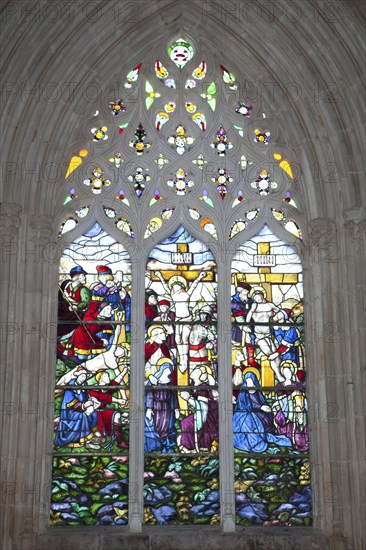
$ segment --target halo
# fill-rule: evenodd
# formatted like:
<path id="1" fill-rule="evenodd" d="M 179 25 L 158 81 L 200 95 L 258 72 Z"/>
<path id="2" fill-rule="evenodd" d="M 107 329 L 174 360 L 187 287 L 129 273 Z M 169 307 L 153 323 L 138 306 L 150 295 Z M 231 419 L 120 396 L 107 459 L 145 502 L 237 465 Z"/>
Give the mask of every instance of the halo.
<path id="1" fill-rule="evenodd" d="M 280 368 L 281 372 L 286 367 L 290 368 L 293 370 L 293 374 L 296 374 L 298 367 L 294 361 L 289 360 L 285 360 L 280 363 Z"/>
<path id="2" fill-rule="evenodd" d="M 187 282 L 184 277 L 183 277 L 179 275 L 175 275 L 170 278 L 168 282 L 168 288 L 171 289 L 171 286 L 172 288 L 173 284 L 178 283 L 182 285 L 186 290 L 187 286 Z"/>
<path id="3" fill-rule="evenodd" d="M 253 367 L 249 367 L 245 369 L 244 368 L 243 374 L 243 378 L 244 378 L 246 373 L 250 372 L 254 374 L 259 382 L 260 380 L 260 374 L 258 370 Z"/>
<path id="4" fill-rule="evenodd" d="M 158 329 L 163 330 L 166 335 L 167 332 L 164 326 L 155 324 L 150 326 L 147 331 L 147 335 L 150 339 L 151 335 L 151 334 L 154 329 Z"/>
<path id="5" fill-rule="evenodd" d="M 170 364 L 173 368 L 174 370 L 174 365 L 173 361 L 169 358 L 165 357 L 162 357 L 157 361 L 156 366 L 157 370 L 159 370 L 162 364 L 166 363 Z"/>
<path id="6" fill-rule="evenodd" d="M 254 295 L 259 293 L 263 294 L 264 298 L 266 298 L 266 291 L 263 287 L 259 286 L 253 286 L 249 293 L 249 297 L 252 298 L 254 297 Z"/>
<path id="7" fill-rule="evenodd" d="M 100 380 L 103 374 L 107 372 L 108 375 L 110 376 L 108 372 L 107 371 L 107 370 L 100 369 L 100 371 L 99 369 L 95 375 L 95 378 L 99 385 L 100 381 Z"/>
<path id="8" fill-rule="evenodd" d="M 281 309 L 291 309 L 300 303 L 299 300 L 298 300 L 294 298 L 289 298 L 280 304 Z"/>

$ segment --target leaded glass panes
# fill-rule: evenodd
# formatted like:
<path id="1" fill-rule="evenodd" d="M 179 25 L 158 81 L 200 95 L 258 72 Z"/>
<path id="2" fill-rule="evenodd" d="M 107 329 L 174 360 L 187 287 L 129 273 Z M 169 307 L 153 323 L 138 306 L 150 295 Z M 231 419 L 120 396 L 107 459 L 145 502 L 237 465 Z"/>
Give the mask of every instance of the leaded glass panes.
<path id="1" fill-rule="evenodd" d="M 178 38 L 146 54 L 143 65 L 135 58 L 115 77 L 124 93 L 106 90 L 102 104 L 91 110 L 84 124 L 84 140 L 69 152 L 62 211 L 57 221 L 60 241 L 86 228 L 90 220 L 99 222 L 66 247 L 60 266 L 60 310 L 57 356 L 54 471 L 52 519 L 54 524 L 127 524 L 127 486 L 142 488 L 144 478 L 144 512 L 141 492 L 131 504 L 131 526 L 141 521 L 147 524 L 220 524 L 220 502 L 227 512 L 235 497 L 237 522 L 242 525 L 305 525 L 310 523 L 310 491 L 302 307 L 302 270 L 297 252 L 272 233 L 266 223 L 301 247 L 306 224 L 301 211 L 301 199 L 292 152 L 278 147 L 270 104 L 241 95 L 238 67 L 229 60 L 221 66 L 208 47 L 201 53 L 189 38 Z M 232 382 L 232 401 L 222 403 L 221 442 L 233 438 L 235 454 L 235 480 L 229 477 L 231 458 L 218 456 L 219 422 L 219 381 L 223 396 Z M 141 334 L 132 344 L 133 370 L 139 382 L 129 387 L 130 350 L 130 316 L 134 310 Z M 131 437 L 134 452 L 129 481 L 128 442 L 129 401 L 134 395 L 136 429 Z M 146 268 L 145 310 L 142 303 L 141 288 L 134 288 L 141 302 L 131 304 L 131 285 L 142 279 Z M 232 356 L 232 364 L 219 364 L 218 345 L 220 330 L 222 357 Z M 131 254 L 137 281 L 131 281 L 130 261 L 126 248 Z M 231 294 L 224 290 L 226 279 L 231 279 Z M 95 297 L 100 284 L 103 288 L 100 302 Z M 228 307 L 217 311 L 217 299 Z M 145 387 L 142 393 L 142 369 L 144 365 Z M 232 301 L 232 328 L 230 322 L 230 297 Z"/>
<path id="2" fill-rule="evenodd" d="M 54 435 L 53 479 L 52 489 L 51 520 L 54 525 L 127 524 L 129 409 L 129 394 L 131 311 L 130 287 L 131 281 L 130 259 L 124 248 L 95 223 L 92 228 L 65 249 L 60 261 L 58 311 Z"/>
<path id="3" fill-rule="evenodd" d="M 146 274 L 145 323 L 145 417 L 144 421 L 145 485 L 144 489 L 145 503 L 144 521 L 153 524 L 215 523 L 219 522 L 218 403 L 217 305 L 216 299 L 217 285 L 216 264 L 210 250 L 181 227 L 150 252 Z"/>
<path id="4" fill-rule="evenodd" d="M 233 437 L 235 453 L 235 495 L 237 524 L 246 525 L 309 525 L 311 521 L 311 502 L 309 456 L 309 443 L 306 389 L 306 373 L 304 351 L 303 308 L 303 279 L 301 262 L 296 250 L 277 237 L 266 225 L 257 235 L 240 246 L 232 262 L 232 372 L 233 394 Z"/>

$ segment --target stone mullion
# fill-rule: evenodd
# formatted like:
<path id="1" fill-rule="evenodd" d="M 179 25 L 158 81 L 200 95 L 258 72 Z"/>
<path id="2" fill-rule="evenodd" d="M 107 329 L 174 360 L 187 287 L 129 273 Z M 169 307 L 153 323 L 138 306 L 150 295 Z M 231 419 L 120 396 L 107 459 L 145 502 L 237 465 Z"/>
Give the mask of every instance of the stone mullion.
<path id="1" fill-rule="evenodd" d="M 310 221 L 310 241 L 304 275 L 305 286 L 304 290 L 305 302 L 305 317 L 308 394 L 309 401 L 310 447 L 313 500 L 313 516 L 314 526 L 325 530 L 331 534 L 333 527 L 333 508 L 326 503 L 326 488 L 332 488 L 332 478 L 330 466 L 331 460 L 331 443 L 329 439 L 329 424 L 323 421 L 328 405 L 328 394 L 329 390 L 331 358 L 327 357 L 322 336 L 323 329 L 326 325 L 328 316 L 327 310 L 330 297 L 323 289 L 330 289 L 329 259 L 332 253 L 332 247 L 335 243 L 335 223 L 329 219 L 318 218 Z M 311 303 L 307 297 L 312 297 Z"/>
<path id="2" fill-rule="evenodd" d="M 216 256 L 218 277 L 217 293 L 218 297 L 218 377 L 219 399 L 220 406 L 219 411 L 219 446 L 220 468 L 220 498 L 221 524 L 224 532 L 235 532 L 235 506 L 234 483 L 234 456 L 232 426 L 232 387 L 231 364 L 231 302 L 230 298 L 231 266 L 226 255 L 223 252 L 221 258 Z"/>
<path id="3" fill-rule="evenodd" d="M 130 454 L 129 469 L 129 526 L 131 532 L 141 532 L 143 519 L 143 491 L 144 457 L 144 363 L 144 347 L 145 329 L 144 325 L 145 275 L 145 260 L 140 261 L 132 260 L 132 297 L 131 336 L 131 357 L 130 380 L 130 413 L 129 436 L 129 450 Z"/>
<path id="4" fill-rule="evenodd" d="M 325 506 L 332 507 L 332 533 L 335 539 L 341 538 L 344 524 L 349 521 L 348 515 L 350 510 L 345 509 L 341 511 L 339 504 L 340 495 L 346 495 L 350 498 L 350 481 L 346 466 L 347 454 L 347 431 L 346 427 L 347 393 L 345 370 L 340 368 L 340 363 L 335 363 L 334 358 L 342 356 L 342 350 L 345 345 L 345 334 L 342 328 L 344 321 L 340 302 L 334 298 L 342 283 L 340 252 L 340 243 L 336 234 L 335 239 L 336 244 L 335 261 L 328 262 L 325 271 L 327 278 L 321 287 L 328 290 L 323 294 L 326 299 L 324 306 L 325 317 L 323 327 L 322 342 L 327 373 L 327 394 L 333 396 L 327 400 L 327 406 L 323 413 L 323 423 L 329 423 L 328 430 L 331 456 L 337 456 L 336 460 L 332 460 L 330 465 L 331 475 L 331 481 L 330 488 L 325 487 Z"/>
<path id="5" fill-rule="evenodd" d="M 16 368 L 19 364 L 16 359 L 15 348 L 20 339 L 15 307 L 17 293 L 17 281 L 19 274 L 18 265 L 20 253 L 20 240 L 18 240 L 18 233 L 21 217 L 21 208 L 18 204 L 2 203 L 0 207 L 0 237 L 1 241 L 0 298 L 1 339 L 0 352 L 1 379 L 0 390 L 0 416 L 2 429 L 1 446 L 2 471 L 6 467 L 7 475 L 2 480 L 2 492 L 1 507 L 4 519 L 2 538 L 2 544 L 4 548 L 12 546 L 12 534 L 16 526 L 14 509 L 17 501 L 17 486 L 16 482 L 17 470 L 16 458 L 18 442 L 15 436 L 19 419 L 19 401 L 21 369 Z"/>
<path id="6" fill-rule="evenodd" d="M 46 476 L 45 472 L 50 471 L 51 453 L 51 440 L 47 436 L 53 428 L 47 413 L 47 404 L 53 399 L 46 382 L 54 378 L 54 354 L 51 364 L 46 362 L 46 350 L 50 343 L 47 336 L 49 313 L 48 274 L 49 270 L 47 251 L 52 235 L 52 219 L 47 216 L 29 216 L 22 228 L 20 252 L 18 256 L 18 270 L 22 275 L 17 281 L 16 317 L 20 328 L 20 337 L 14 349 L 14 360 L 18 366 L 19 379 L 15 382 L 18 386 L 18 428 L 16 432 L 17 449 L 16 474 L 15 486 L 19 487 L 18 502 L 14 515 L 21 544 L 34 537 L 39 528 L 45 528 L 49 520 L 49 483 L 44 484 Z M 44 469 L 38 467 L 40 463 L 44 463 Z M 43 370 L 47 364 L 47 373 Z M 36 501 L 38 506 L 33 506 Z"/>
<path id="7" fill-rule="evenodd" d="M 53 440 L 54 436 L 53 427 L 53 421 L 55 409 L 54 391 L 56 368 L 56 353 L 58 310 L 59 258 L 60 248 L 56 241 L 52 217 L 35 215 L 30 220 L 29 240 L 37 255 L 30 259 L 34 266 L 30 268 L 30 278 L 36 277 L 37 283 L 37 294 L 40 294 L 39 307 L 39 324 L 40 336 L 38 354 L 35 364 L 40 365 L 47 365 L 47 372 L 39 371 L 39 379 L 35 379 L 34 391 L 37 395 L 37 402 L 39 409 L 36 438 L 35 465 L 39 461 L 44 464 L 43 468 L 35 467 L 35 484 L 39 490 L 39 516 L 34 518 L 37 530 L 44 531 L 49 527 L 51 495 L 52 465 Z M 28 299 L 32 301 L 32 295 Z"/>
<path id="8" fill-rule="evenodd" d="M 341 331 L 345 340 L 342 347 L 346 389 L 347 413 L 353 417 L 351 428 L 347 430 L 347 447 L 349 460 L 347 462 L 350 480 L 350 491 L 356 508 L 363 509 L 366 514 L 363 496 L 363 489 L 358 480 L 364 477 L 364 466 L 361 462 L 361 457 L 365 456 L 365 435 L 363 431 L 365 378 L 362 374 L 362 364 L 366 355 L 365 344 L 365 327 L 362 322 L 365 314 L 365 271 L 366 227 L 364 208 L 352 208 L 343 213 L 345 224 L 345 248 L 344 259 L 341 263 L 342 273 L 342 280 L 345 281 L 346 287 L 342 293 L 343 311 Z M 351 530 L 355 540 L 362 540 L 362 531 L 363 527 L 351 511 L 351 516 L 349 520 L 352 526 Z M 358 334 L 359 338 L 353 338 L 353 334 Z"/>

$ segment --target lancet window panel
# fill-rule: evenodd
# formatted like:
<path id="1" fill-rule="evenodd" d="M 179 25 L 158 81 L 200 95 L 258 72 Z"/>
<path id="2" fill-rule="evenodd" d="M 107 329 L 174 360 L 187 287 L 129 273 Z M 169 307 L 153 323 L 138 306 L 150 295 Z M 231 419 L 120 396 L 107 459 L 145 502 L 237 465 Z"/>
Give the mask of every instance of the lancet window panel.
<path id="1" fill-rule="evenodd" d="M 58 292 L 58 311 L 54 435 L 51 522 L 55 525 L 105 524 L 109 507 L 114 510 L 113 523 L 126 525 L 128 517 L 128 467 L 130 391 L 129 387 L 131 326 L 131 268 L 129 256 L 123 246 L 108 235 L 96 222 L 90 229 L 65 249 L 60 261 Z"/>
<path id="2" fill-rule="evenodd" d="M 146 333 L 145 346 L 145 415 L 144 419 L 145 485 L 145 509 L 144 516 L 146 523 L 162 522 L 212 524 L 220 522 L 219 469 L 218 451 L 219 441 L 219 414 L 217 326 L 217 277 L 215 261 L 209 249 L 180 226 L 171 236 L 160 243 L 150 252 L 146 273 L 145 324 Z M 156 509 L 151 507 L 158 504 L 158 499 L 166 504 Z M 202 513 L 205 508 L 211 513 Z"/>

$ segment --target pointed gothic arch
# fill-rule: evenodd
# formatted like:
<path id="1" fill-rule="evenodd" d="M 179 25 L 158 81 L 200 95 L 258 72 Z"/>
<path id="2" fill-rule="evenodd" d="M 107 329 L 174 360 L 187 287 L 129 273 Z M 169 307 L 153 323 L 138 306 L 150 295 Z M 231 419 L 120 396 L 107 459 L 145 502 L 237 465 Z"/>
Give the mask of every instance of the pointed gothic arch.
<path id="1" fill-rule="evenodd" d="M 230 281 L 231 291 L 240 283 L 238 277 L 230 275 L 224 261 L 264 225 L 302 244 L 301 196 L 297 184 L 297 166 L 292 167 L 284 146 L 277 150 L 275 145 L 279 132 L 270 116 L 264 113 L 261 100 L 252 104 L 244 97 L 234 72 L 223 65 L 204 46 L 198 49 L 195 40 L 181 33 L 170 43 L 162 44 L 141 63 L 130 66 L 125 78 L 119 81 L 119 97 L 113 89 L 103 92 L 103 103 L 89 111 L 78 133 L 83 136 L 66 169 L 62 211 L 59 215 L 59 238 L 81 235 L 91 218 L 110 228 L 109 233 L 126 246 L 136 260 L 130 283 L 124 290 L 129 299 L 137 278 L 141 279 L 145 256 L 159 258 L 157 270 L 149 267 L 149 281 L 145 306 L 145 402 L 145 416 L 137 415 L 135 420 L 144 442 L 131 434 L 137 454 L 131 453 L 134 464 L 129 481 L 131 502 L 121 502 L 116 488 L 114 498 L 118 514 L 102 513 L 105 504 L 102 497 L 94 495 L 94 508 L 86 509 L 83 516 L 64 514 L 53 520 L 54 525 L 83 522 L 100 525 L 141 522 L 141 495 L 133 489 L 142 482 L 141 452 L 146 454 L 144 523 L 175 524 L 183 523 L 215 524 L 220 521 L 220 507 L 233 507 L 233 500 L 222 495 L 222 486 L 229 486 L 234 464 L 233 452 L 219 446 L 219 430 L 225 425 L 223 411 L 219 411 L 220 389 L 227 393 L 229 372 L 226 361 L 218 358 L 232 354 L 223 337 L 229 318 L 217 306 L 217 296 L 222 304 L 227 303 L 224 280 Z M 128 410 L 135 405 L 141 410 L 141 390 L 132 384 L 131 390 L 121 387 L 118 394 L 129 394 L 121 414 L 113 389 L 105 390 L 111 398 L 111 407 L 95 405 L 95 421 L 86 440 L 80 436 L 81 447 L 90 454 L 90 476 L 101 460 L 109 472 L 114 458 L 125 455 L 120 426 L 103 428 L 103 414 L 120 415 L 128 423 Z M 256 366 L 259 376 L 263 354 L 274 386 L 284 380 L 280 370 L 280 359 L 267 358 L 279 348 L 273 321 L 266 337 L 272 348 L 266 352 L 256 321 L 252 328 L 252 344 L 245 344 L 243 326 L 231 329 L 241 333 L 241 343 L 231 340 L 242 355 L 242 368 Z M 70 373 L 95 364 L 95 351 L 82 355 L 75 338 L 81 330 L 84 340 L 102 338 L 102 326 L 95 330 L 80 318 L 81 327 L 59 340 L 58 361 L 75 361 Z M 126 337 L 126 327 L 115 319 L 124 307 L 113 302 L 111 332 L 123 331 L 132 378 L 142 381 L 134 355 L 141 357 L 141 327 Z M 285 452 L 282 447 L 297 445 L 286 435 L 270 435 L 280 430 L 269 411 L 263 437 L 267 442 L 259 450 L 266 450 L 270 441 L 274 446 L 271 452 Z M 192 239 L 206 250 L 202 257 L 218 252 L 218 266 L 224 279 L 217 284 L 214 267 L 207 273 L 189 250 Z M 239 509 L 236 522 L 281 523 L 268 509 L 252 515 L 254 502 L 249 501 Z M 54 479 L 57 502 L 51 505 L 53 516 L 59 507 L 60 449 L 59 422 L 57 428 Z M 251 394 L 236 376 L 233 401 L 235 414 L 240 414 L 238 397 Z M 309 494 L 303 518 L 294 513 L 285 518 L 287 524 L 311 521 Z M 78 388 L 87 403 L 101 394 L 96 380 L 86 389 Z M 252 435 L 236 433 L 237 447 L 251 454 L 256 449 L 237 442 L 255 436 L 255 422 Z M 169 286 L 177 272 L 185 290 L 176 297 Z M 120 291 L 111 269 L 111 290 L 105 287 L 104 302 Z M 199 484 L 205 462 L 214 475 L 209 484 Z M 96 289 L 107 282 L 91 283 L 92 296 L 85 314 L 89 319 Z M 165 475 L 154 465 L 160 453 L 166 454 Z M 120 379 L 119 370 L 108 368 L 109 383 Z M 132 321 L 141 317 L 138 304 L 131 302 Z M 101 355 L 113 353 L 105 337 Z M 58 382 L 58 387 L 70 382 L 67 372 Z M 102 492 L 114 483 L 101 478 Z M 273 389 L 268 395 L 273 407 L 282 400 L 275 400 Z M 245 481 L 237 479 L 234 494 L 246 495 L 237 488 Z M 171 248 L 173 235 L 178 235 L 175 254 Z M 265 391 L 270 377 L 264 376 L 261 384 Z M 78 411 L 77 415 L 90 421 L 91 415 Z M 198 286 L 194 304 L 189 293 Z M 285 414 L 296 418 L 301 414 L 286 410 Z M 199 283 L 207 278 L 213 276 L 215 282 Z M 292 327 L 292 332 L 300 339 L 299 329 Z M 64 452 L 71 453 L 67 437 Z M 180 492 L 176 495 L 175 484 L 180 481 Z M 198 312 L 207 310 L 204 321 Z M 226 424 L 224 439 L 231 433 Z M 224 399 L 224 411 L 231 405 Z M 301 475 L 299 467 L 291 475 Z M 169 388 L 161 387 L 160 377 Z M 170 495 L 170 506 L 163 505 Z M 297 302 L 302 304 L 302 289 Z M 183 481 L 175 468 L 182 470 Z M 85 491 L 83 480 L 78 490 Z M 273 512 L 272 502 L 265 503 Z M 302 358 L 301 372 L 306 372 Z M 180 294 L 188 303 L 181 303 Z M 308 444 L 300 449 L 306 453 Z M 295 402 L 288 399 L 289 408 Z"/>
<path id="2" fill-rule="evenodd" d="M 316 522 L 329 533 L 342 533 L 355 540 L 361 536 L 357 513 L 352 507 L 338 508 L 337 502 L 344 502 L 348 484 L 353 488 L 358 503 L 361 496 L 356 481 L 359 470 L 356 459 L 348 461 L 349 454 L 362 444 L 359 434 L 353 429 L 346 435 L 347 444 L 338 444 L 344 441 L 341 428 L 324 421 L 321 413 L 330 399 L 342 404 L 346 399 L 346 393 L 339 384 L 335 392 L 332 376 L 337 372 L 340 377 L 345 374 L 343 366 L 352 357 L 352 366 L 347 371 L 354 380 L 359 380 L 358 368 L 360 353 L 360 343 L 356 341 L 354 347 L 333 345 L 339 351 L 323 352 L 328 345 L 315 329 L 318 318 L 325 322 L 325 326 L 334 319 L 333 312 L 337 311 L 336 318 L 349 336 L 357 332 L 357 317 L 350 311 L 345 315 L 353 329 L 342 318 L 342 313 L 352 301 L 352 289 L 347 290 L 347 303 L 333 300 L 334 292 L 342 286 L 342 281 L 348 280 L 347 263 L 338 269 L 336 265 L 344 254 L 345 249 L 356 255 L 362 252 L 359 239 L 363 213 L 361 208 L 357 209 L 362 193 L 359 176 L 353 169 L 362 162 L 360 139 L 349 139 L 348 129 L 353 113 L 358 111 L 357 102 L 363 93 L 357 93 L 352 98 L 345 92 L 342 108 L 324 99 L 322 94 L 327 92 L 326 82 L 333 82 L 332 64 L 335 63 L 341 72 L 348 75 L 350 65 L 355 69 L 354 90 L 358 89 L 358 74 L 356 66 L 357 34 L 353 32 L 357 26 L 354 16 L 358 13 L 356 5 L 351 5 L 339 27 L 330 21 L 321 38 L 316 33 L 320 21 L 314 16 L 315 25 L 311 25 L 309 14 L 314 6 L 303 8 L 306 21 L 301 21 L 301 28 L 307 30 L 304 35 L 298 34 L 298 26 L 289 24 L 289 19 L 284 16 L 284 4 L 280 2 L 280 15 L 277 20 L 283 33 L 274 31 L 269 19 L 263 18 L 260 31 L 271 37 L 271 50 L 277 60 L 285 56 L 288 62 L 285 66 L 276 62 L 275 83 L 287 82 L 287 75 L 294 69 L 295 79 L 303 90 L 308 90 L 304 80 L 313 78 L 318 84 L 319 97 L 315 98 L 316 90 L 308 93 L 313 99 L 309 108 L 309 102 L 298 101 L 295 106 L 286 101 L 288 108 L 282 112 L 292 113 L 287 121 L 283 121 L 282 130 L 288 131 L 289 141 L 294 144 L 296 159 L 288 157 L 292 165 L 299 159 L 306 175 L 306 203 L 305 216 L 313 248 L 305 253 L 305 266 L 309 271 L 307 295 L 312 298 L 309 304 L 311 324 L 315 332 L 315 345 L 309 350 L 317 369 L 317 377 L 322 381 L 321 385 L 311 384 L 310 389 L 319 408 L 313 415 L 315 449 L 321 461 L 314 470 L 317 495 L 315 503 L 318 512 Z M 58 182 L 29 174 L 19 177 L 19 172 L 11 171 L 5 181 L 4 198 L 11 203 L 20 202 L 23 207 L 22 218 L 19 208 L 5 204 L 7 222 L 5 227 L 7 238 L 13 238 L 18 219 L 29 220 L 29 224 L 20 224 L 19 242 L 24 242 L 32 236 L 36 243 L 52 242 L 55 231 L 53 215 L 58 203 L 54 199 L 64 175 L 64 165 L 78 147 L 71 147 L 66 159 L 60 160 L 67 147 L 66 136 L 75 119 L 75 113 L 83 110 L 82 94 L 80 85 L 70 108 L 70 100 L 52 104 L 52 114 L 41 102 L 37 104 L 31 94 L 25 96 L 14 111 L 13 102 L 9 110 L 9 128 L 13 128 L 12 137 L 6 140 L 4 152 L 10 163 L 23 162 L 25 167 L 33 167 L 34 162 L 43 167 L 51 160 L 63 166 Z M 259 41 L 255 32 L 256 25 L 244 25 L 247 33 L 243 35 L 243 19 L 223 17 L 222 12 L 203 14 L 208 25 L 201 28 L 196 4 L 189 3 L 190 9 L 183 13 L 184 20 L 198 33 L 205 34 L 208 39 L 215 40 L 207 34 L 212 31 L 216 37 L 221 37 L 223 29 L 235 36 L 239 51 L 250 51 L 249 74 L 253 83 L 259 62 L 265 68 L 268 51 L 268 41 Z M 76 68 L 67 62 L 67 51 L 75 47 L 80 51 L 85 51 L 88 18 L 78 21 L 77 31 L 67 18 L 59 28 L 64 37 L 62 51 L 55 45 L 44 58 L 44 64 L 40 56 L 21 57 L 21 47 L 16 56 L 18 61 L 28 69 L 32 77 L 42 84 L 55 74 L 52 66 L 62 70 L 66 81 L 72 83 Z M 80 82 L 93 81 L 91 73 L 98 64 L 105 69 L 104 75 L 110 74 L 116 64 L 110 60 L 111 47 L 117 48 L 121 35 L 118 26 L 118 17 L 113 19 L 111 12 L 103 12 L 104 28 L 114 29 L 103 44 L 89 50 L 80 64 Z M 123 39 L 131 39 L 136 53 L 138 34 L 145 37 L 144 45 L 153 46 L 158 28 L 160 37 L 166 35 L 166 26 L 161 17 L 159 8 L 152 5 L 145 9 L 144 16 L 138 24 L 130 25 L 124 21 L 123 30 Z M 52 296 L 55 280 L 56 266 L 43 273 L 39 264 L 37 269 L 28 271 L 28 288 L 32 288 L 44 298 L 30 308 L 32 316 L 42 315 L 42 319 L 49 319 L 49 300 L 44 299 L 46 288 Z M 9 264 L 10 278 L 5 277 L 5 288 L 11 287 L 11 296 L 18 296 L 19 286 L 23 289 L 24 254 L 19 251 L 19 256 Z M 331 182 L 316 170 L 334 161 L 340 176 L 335 184 L 338 192 L 334 193 L 327 184 Z M 42 456 L 50 449 L 50 442 L 41 429 L 36 430 L 28 424 L 27 428 L 36 433 L 37 449 L 42 449 L 41 453 L 32 448 L 31 456 Z M 44 512 L 32 508 L 35 514 L 35 527 L 26 527 L 30 536 L 34 536 L 34 530 L 38 533 L 44 533 L 47 518 Z M 165 20 L 169 20 L 170 28 L 179 33 L 180 22 L 174 21 L 178 12 L 176 3 L 166 3 Z M 54 345 L 48 344 L 40 350 L 42 375 L 52 363 Z M 291 43 L 296 43 L 310 67 L 304 72 L 295 66 L 297 58 L 295 54 L 283 53 L 292 51 Z M 37 36 L 40 50 L 47 51 L 47 36 L 42 27 L 33 24 L 32 38 Z M 47 391 L 30 386 L 29 395 L 32 401 L 39 395 L 50 395 L 52 384 L 49 372 L 45 380 Z M 363 384 L 357 384 L 357 388 L 347 400 L 356 415 L 362 399 L 355 400 Z M 20 446 L 19 441 L 11 436 L 4 444 L 7 453 L 13 457 Z M 32 472 L 32 468 L 28 468 L 31 480 L 49 479 L 49 472 L 45 463 L 45 470 Z M 331 61 L 321 53 L 326 47 L 327 41 L 343 45 L 332 51 Z M 347 154 L 342 154 L 342 163 L 337 165 L 336 151 L 343 151 L 341 137 L 347 138 Z M 39 142 L 34 134 L 37 123 L 44 131 L 44 142 Z M 11 433 L 18 431 L 21 438 L 21 427 L 13 417 L 11 421 Z M 13 353 L 15 365 L 20 359 L 9 344 L 6 349 L 10 361 Z M 12 394 L 25 394 L 15 389 L 8 375 L 4 388 L 12 388 Z M 14 81 L 15 63 L 9 63 L 9 81 Z M 274 103 L 279 114 L 282 106 L 281 98 L 275 96 Z M 352 275 L 352 288 L 356 288 L 359 281 L 356 275 Z M 329 241 L 335 244 L 337 255 L 326 246 Z M 24 505 L 25 518 L 30 518 L 30 506 Z M 262 88 L 269 102 L 271 93 L 263 84 Z M 17 479 L 21 477 L 19 465 L 23 462 L 20 457 L 17 463 Z M 261 82 L 267 82 L 268 73 L 266 68 Z M 15 309 L 18 317 L 23 308 L 18 304 Z M 147 20 L 156 22 L 148 31 Z M 124 57 L 125 47 L 120 46 L 120 57 Z M 341 495 L 332 492 L 341 486 Z M 330 284 L 333 294 L 326 294 Z M 45 508 L 49 499 L 47 494 L 44 499 Z M 216 40 L 215 47 L 220 49 L 220 41 Z M 314 288 L 320 288 L 319 296 L 314 292 Z M 55 142 L 61 145 L 58 151 L 54 146 Z M 352 122 L 353 127 L 357 128 L 358 120 Z M 242 61 L 239 73 L 244 74 Z M 11 47 L 13 43 L 10 39 L 6 47 Z M 309 42 L 314 45 L 309 53 Z M 318 48 L 318 44 L 323 44 L 323 50 Z M 318 135 L 316 128 L 323 128 Z M 6 294 L 4 304 L 9 303 Z M 355 310 L 360 311 L 358 301 Z M 28 39 L 25 33 L 21 40 Z M 342 89 L 341 79 L 337 84 Z M 52 282 L 48 277 L 53 272 Z M 228 49 L 235 55 L 234 48 Z M 59 74 L 53 81 L 59 81 Z M 30 321 L 29 316 L 21 317 Z M 350 464 L 349 468 L 340 465 Z M 327 466 L 330 461 L 332 470 Z M 336 480 L 342 480 L 338 486 Z"/>

